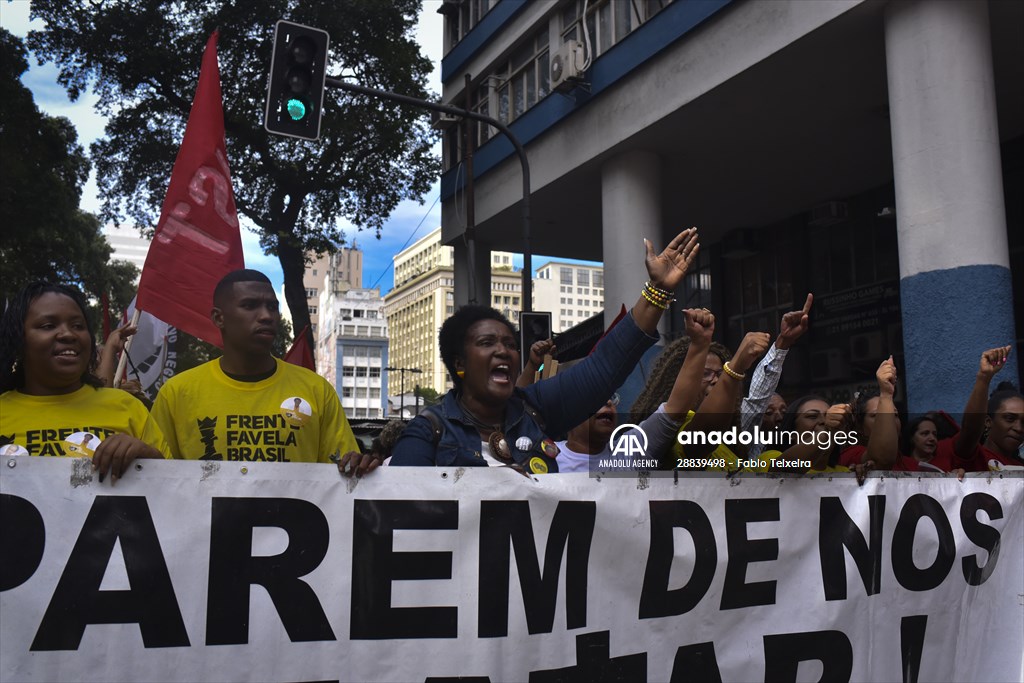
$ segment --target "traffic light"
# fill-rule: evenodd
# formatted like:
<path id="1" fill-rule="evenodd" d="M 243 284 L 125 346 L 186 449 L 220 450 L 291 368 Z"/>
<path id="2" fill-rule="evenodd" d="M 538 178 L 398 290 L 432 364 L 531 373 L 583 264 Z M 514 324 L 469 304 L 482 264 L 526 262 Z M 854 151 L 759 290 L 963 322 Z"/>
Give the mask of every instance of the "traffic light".
<path id="1" fill-rule="evenodd" d="M 534 342 L 551 338 L 551 312 L 522 312 L 520 316 L 520 347 L 521 362 L 524 366 L 529 357 L 529 350 Z"/>
<path id="2" fill-rule="evenodd" d="M 265 120 L 265 127 L 269 132 L 287 136 L 315 140 L 319 138 L 322 107 L 328 58 L 329 34 L 325 31 L 280 19 L 275 26 L 274 43 L 268 85 Z"/>

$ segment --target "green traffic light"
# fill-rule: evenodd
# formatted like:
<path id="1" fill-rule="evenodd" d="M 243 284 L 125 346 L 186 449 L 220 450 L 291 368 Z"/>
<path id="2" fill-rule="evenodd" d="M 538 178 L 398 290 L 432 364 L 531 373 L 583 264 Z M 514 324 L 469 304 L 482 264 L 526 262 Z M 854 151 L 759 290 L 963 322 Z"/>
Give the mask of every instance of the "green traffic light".
<path id="1" fill-rule="evenodd" d="M 300 121 L 305 118 L 307 111 L 305 103 L 297 98 L 289 98 L 286 103 L 286 109 L 289 116 L 293 121 Z"/>

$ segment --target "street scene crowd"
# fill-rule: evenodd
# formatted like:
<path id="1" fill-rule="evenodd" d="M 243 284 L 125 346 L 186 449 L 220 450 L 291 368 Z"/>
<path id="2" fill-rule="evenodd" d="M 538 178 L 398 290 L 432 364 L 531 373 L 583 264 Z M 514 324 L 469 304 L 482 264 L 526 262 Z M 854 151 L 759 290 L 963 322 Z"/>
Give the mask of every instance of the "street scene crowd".
<path id="1" fill-rule="evenodd" d="M 1024 468 L 1024 397 L 1011 382 L 993 383 L 1013 348 L 997 341 L 977 359 L 976 379 L 959 420 L 940 411 L 901 419 L 894 402 L 898 370 L 890 355 L 876 370 L 876 389 L 859 393 L 853 402 L 831 405 L 820 396 L 807 395 L 787 401 L 776 390 L 787 353 L 812 323 L 813 295 L 808 294 L 803 308 L 783 315 L 775 340 L 766 332 L 748 332 L 734 352 L 714 341 L 715 315 L 707 309 L 686 309 L 686 336 L 664 347 L 644 389 L 627 412 L 616 393 L 647 350 L 659 341 L 658 324 L 699 251 L 698 233 L 693 227 L 678 234 L 660 253 L 645 239 L 648 280 L 631 310 L 607 331 L 587 358 L 567 364 L 555 375 L 539 380 L 535 371 L 554 345 L 550 339 L 519 350 L 516 327 L 497 310 L 476 305 L 459 307 L 439 329 L 440 354 L 455 387 L 439 402 L 404 425 L 388 425 L 369 452 L 361 452 L 334 388 L 321 376 L 271 355 L 280 310 L 270 279 L 255 270 L 233 270 L 210 293 L 211 319 L 223 337 L 224 356 L 173 377 L 161 389 L 151 407 L 130 381 L 113 388 L 117 355 L 134 329 L 123 325 L 99 349 L 82 294 L 70 286 L 39 281 L 27 285 L 4 312 L 0 332 L 0 444 L 3 454 L 90 457 L 100 480 L 122 478 L 136 458 L 160 458 L 335 463 L 343 476 L 363 477 L 381 466 L 506 466 L 528 474 L 601 471 L 633 436 L 643 435 L 643 468 L 811 474 L 877 470 L 963 473 Z M 630 463 L 639 454 L 625 449 Z M 520 354 L 528 354 L 523 373 Z"/>

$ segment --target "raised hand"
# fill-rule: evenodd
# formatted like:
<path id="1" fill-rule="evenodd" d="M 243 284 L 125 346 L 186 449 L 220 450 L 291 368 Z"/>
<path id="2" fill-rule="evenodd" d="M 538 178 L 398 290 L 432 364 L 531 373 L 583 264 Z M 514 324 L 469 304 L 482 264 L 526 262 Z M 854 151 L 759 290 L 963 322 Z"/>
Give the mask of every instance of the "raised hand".
<path id="1" fill-rule="evenodd" d="M 544 358 L 546 354 L 554 355 L 556 351 L 555 345 L 552 339 L 534 341 L 529 350 L 529 357 L 528 361 L 536 368 L 544 362 Z"/>
<path id="2" fill-rule="evenodd" d="M 830 406 L 825 415 L 824 422 L 827 430 L 834 431 L 847 424 L 852 413 L 850 404 L 843 403 Z"/>
<path id="3" fill-rule="evenodd" d="M 782 350 L 790 348 L 808 328 L 809 322 L 809 314 L 813 301 L 813 294 L 809 293 L 802 309 L 784 314 L 780 323 L 780 333 L 776 341 L 776 347 Z"/>
<path id="4" fill-rule="evenodd" d="M 696 344 L 702 347 L 709 346 L 711 342 L 714 330 L 715 322 L 714 315 L 706 309 L 684 309 L 685 330 L 686 334 L 690 339 L 692 344 Z"/>
<path id="5" fill-rule="evenodd" d="M 646 250 L 645 263 L 651 284 L 657 287 L 671 292 L 676 289 L 695 260 L 699 249 L 698 237 L 696 228 L 688 228 L 677 235 L 660 254 L 655 254 L 653 244 L 645 238 L 644 243 Z"/>
<path id="6" fill-rule="evenodd" d="M 897 379 L 897 371 L 891 355 L 881 364 L 876 372 L 876 378 L 881 396 L 892 398 L 895 392 Z"/>
<path id="7" fill-rule="evenodd" d="M 770 335 L 765 332 L 748 332 L 742 341 L 733 358 L 729 363 L 731 369 L 739 373 L 745 373 L 766 352 L 771 341 Z"/>
<path id="8" fill-rule="evenodd" d="M 1012 346 L 1006 346 L 988 350 L 982 353 L 979 365 L 979 374 L 983 375 L 990 379 L 1003 368 L 1008 360 Z"/>

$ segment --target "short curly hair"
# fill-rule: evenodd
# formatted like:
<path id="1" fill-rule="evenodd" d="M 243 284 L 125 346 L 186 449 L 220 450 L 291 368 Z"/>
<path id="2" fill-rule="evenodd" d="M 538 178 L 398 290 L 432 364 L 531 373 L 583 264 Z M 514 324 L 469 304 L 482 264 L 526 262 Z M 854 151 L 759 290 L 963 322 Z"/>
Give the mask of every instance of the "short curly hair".
<path id="1" fill-rule="evenodd" d="M 82 311 L 90 341 L 89 362 L 86 371 L 82 376 L 82 382 L 97 387 L 103 386 L 102 382 L 91 373 L 97 362 L 97 351 L 94 331 L 91 324 L 85 299 L 81 292 L 76 288 L 44 281 L 34 281 L 23 288 L 9 304 L 0 321 L 0 393 L 24 387 L 24 370 L 22 362 L 26 319 L 32 303 L 39 297 L 47 293 L 55 293 L 71 298 Z"/>
<path id="2" fill-rule="evenodd" d="M 456 360 L 463 357 L 466 333 L 471 326 L 482 320 L 495 320 L 507 326 L 514 337 L 518 338 L 517 328 L 500 312 L 490 307 L 477 305 L 467 305 L 459 307 L 442 325 L 439 334 L 439 344 L 441 359 L 448 371 L 455 388 L 461 387 L 461 379 L 456 373 Z"/>

